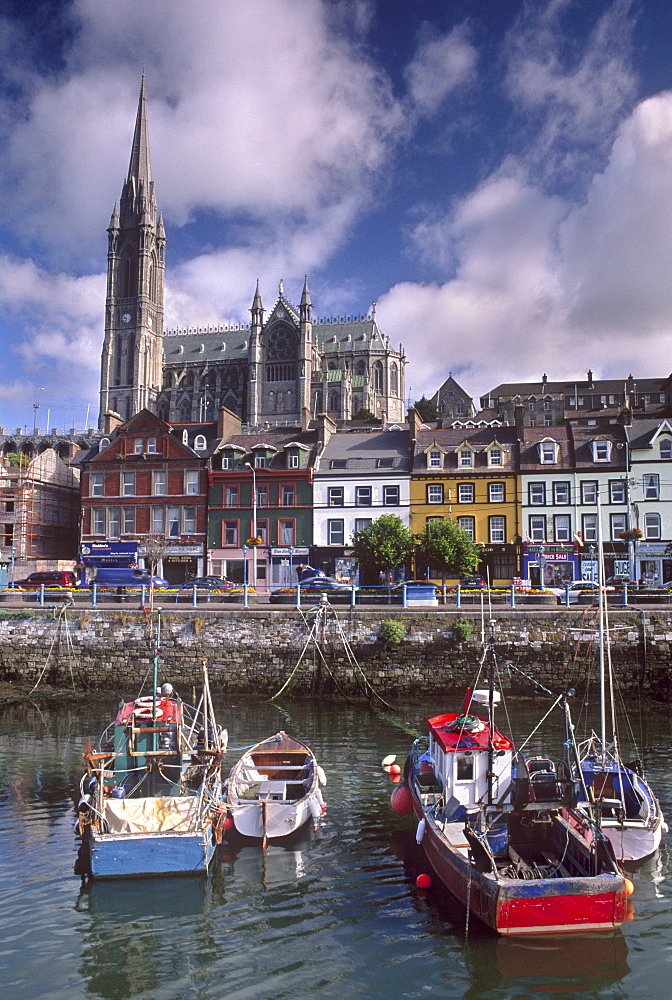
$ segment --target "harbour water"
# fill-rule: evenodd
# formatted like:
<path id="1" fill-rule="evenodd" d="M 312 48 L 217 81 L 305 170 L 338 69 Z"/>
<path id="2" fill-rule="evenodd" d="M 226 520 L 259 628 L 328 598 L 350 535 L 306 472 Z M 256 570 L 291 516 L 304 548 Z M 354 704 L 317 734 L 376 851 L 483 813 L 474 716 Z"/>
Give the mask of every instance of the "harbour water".
<path id="1" fill-rule="evenodd" d="M 521 942 L 500 940 L 472 924 L 465 942 L 465 914 L 436 884 L 426 892 L 416 889 L 415 877 L 426 868 L 409 819 L 396 816 L 388 804 L 393 785 L 379 764 L 389 752 L 403 756 L 428 715 L 453 708 L 453 698 L 444 705 L 418 703 L 382 717 L 357 707 L 329 700 L 309 702 L 218 704 L 218 717 L 228 727 L 231 747 L 242 747 L 283 728 L 312 746 L 327 774 L 327 813 L 318 826 L 289 846 L 222 848 L 208 877 L 83 884 L 75 873 L 74 806 L 86 737 L 95 740 L 113 712 L 115 703 L 42 708 L 27 704 L 6 706 L 0 711 L 0 985 L 7 1000 L 136 1000 L 311 998 L 315 1000 L 443 997 L 470 1000 L 518 1000 L 551 992 L 595 998 L 661 998 L 669 996 L 672 941 L 672 895 L 667 834 L 660 853 L 633 870 L 635 918 L 616 934 L 559 937 Z M 647 773 L 668 817 L 672 818 L 672 718 L 668 706 L 658 705 L 637 716 L 643 731 Z M 510 708 L 513 732 L 527 733 L 545 706 L 540 703 Z M 560 745 L 560 718 L 554 729 Z"/>

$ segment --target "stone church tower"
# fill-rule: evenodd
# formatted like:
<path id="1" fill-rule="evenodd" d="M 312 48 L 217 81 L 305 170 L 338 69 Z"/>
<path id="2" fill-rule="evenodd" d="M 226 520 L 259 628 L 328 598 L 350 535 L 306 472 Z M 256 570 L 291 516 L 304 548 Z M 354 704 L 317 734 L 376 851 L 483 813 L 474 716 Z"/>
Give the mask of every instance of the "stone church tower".
<path id="1" fill-rule="evenodd" d="M 101 367 L 100 429 L 105 431 L 111 411 L 125 421 L 144 407 L 171 424 L 213 421 L 222 405 L 239 415 L 246 425 L 281 424 L 304 427 L 321 411 L 338 421 L 348 421 L 361 411 L 369 411 L 386 423 L 403 421 L 405 360 L 402 345 L 396 350 L 376 323 L 375 304 L 369 317 L 342 316 L 327 320 L 315 319 L 306 277 L 298 306 L 290 303 L 281 280 L 277 299 L 266 316 L 258 282 L 250 310 L 251 323 L 190 327 L 164 332 L 165 231 L 157 209 L 151 169 L 143 76 L 128 175 L 108 230 L 108 277 L 104 342 Z"/>
<path id="2" fill-rule="evenodd" d="M 154 411 L 162 383 L 165 246 L 166 242 L 162 218 L 158 215 L 151 168 L 145 97 L 144 75 L 141 86 L 128 175 L 123 187 L 118 212 L 115 204 L 109 228 L 105 334 L 101 367 L 100 430 L 105 429 L 105 414 L 112 410 L 126 420 L 144 407 Z"/>

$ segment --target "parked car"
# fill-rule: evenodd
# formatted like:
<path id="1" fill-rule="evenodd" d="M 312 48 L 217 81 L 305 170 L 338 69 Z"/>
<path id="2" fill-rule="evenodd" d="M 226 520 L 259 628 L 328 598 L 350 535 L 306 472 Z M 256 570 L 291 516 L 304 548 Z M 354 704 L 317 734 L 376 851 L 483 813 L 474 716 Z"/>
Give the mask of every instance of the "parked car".
<path id="1" fill-rule="evenodd" d="M 439 587 L 433 584 L 431 580 L 404 580 L 394 585 L 391 589 L 393 594 L 398 594 L 402 593 L 404 585 L 407 587 L 407 592 L 416 588 L 434 588 L 435 593 L 438 594 L 441 592 Z"/>
<path id="2" fill-rule="evenodd" d="M 181 590 L 193 590 L 195 585 L 198 589 L 209 590 L 214 591 L 219 590 L 224 591 L 229 590 L 234 586 L 231 582 L 225 579 L 214 576 L 203 576 L 186 580 L 178 585 L 176 589 Z"/>
<path id="3" fill-rule="evenodd" d="M 468 589 L 482 589 L 487 587 L 487 582 L 482 576 L 476 575 L 467 576 L 459 580 L 460 587 Z"/>
<path id="4" fill-rule="evenodd" d="M 597 602 L 599 595 L 599 586 L 596 582 L 576 580 L 569 584 L 569 604 L 576 603 L 583 597 L 592 599 Z M 567 589 L 565 586 L 553 586 L 544 589 L 552 592 L 557 595 L 559 599 L 559 603 L 563 603 Z M 616 587 L 610 586 L 605 586 L 605 592 L 614 592 Z"/>
<path id="5" fill-rule="evenodd" d="M 347 594 L 351 592 L 353 584 L 348 583 L 344 583 L 332 577 L 324 576 L 312 578 L 306 581 L 301 581 L 300 588 L 301 595 L 311 596 L 323 593 L 330 594 Z M 296 586 L 291 586 L 272 591 L 269 598 L 272 603 L 282 600 L 286 600 L 288 595 L 296 594 Z M 356 591 L 360 588 L 355 587 Z"/>
<path id="6" fill-rule="evenodd" d="M 44 571 L 32 573 L 25 579 L 15 581 L 14 587 L 25 589 L 38 589 L 43 585 L 47 588 L 66 588 L 71 589 L 79 586 L 79 581 L 73 572 L 69 571 Z"/>

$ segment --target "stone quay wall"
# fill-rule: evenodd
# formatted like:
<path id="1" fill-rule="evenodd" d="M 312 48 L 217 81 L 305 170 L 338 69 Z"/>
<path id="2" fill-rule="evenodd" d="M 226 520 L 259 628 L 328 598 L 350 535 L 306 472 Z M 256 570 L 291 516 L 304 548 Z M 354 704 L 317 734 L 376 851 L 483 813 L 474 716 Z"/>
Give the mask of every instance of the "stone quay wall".
<path id="1" fill-rule="evenodd" d="M 213 693 L 270 697 L 292 677 L 291 692 L 294 697 L 321 694 L 364 698 L 371 689 L 385 698 L 399 700 L 463 690 L 474 678 L 482 652 L 480 612 L 337 609 L 328 624 L 319 646 L 309 640 L 312 617 L 289 608 L 280 610 L 168 611 L 161 616 L 159 681 L 170 680 L 187 700 L 200 688 L 201 664 L 206 660 Z M 156 611 L 151 617 L 141 609 L 42 610 L 0 611 L 0 681 L 74 688 L 82 693 L 104 691 L 130 697 L 151 687 Z M 499 670 L 496 684 L 511 694 L 533 694 L 533 685 L 507 665 L 511 663 L 556 693 L 569 685 L 583 691 L 587 677 L 597 676 L 598 641 L 595 610 L 495 610 L 490 621 Z M 621 691 L 667 700 L 672 693 L 672 610 L 611 610 L 612 657 Z M 380 639 L 381 624 L 388 619 L 403 622 L 408 632 L 398 645 Z M 454 637 L 453 626 L 458 618 L 472 622 L 474 635 L 463 642 Z"/>

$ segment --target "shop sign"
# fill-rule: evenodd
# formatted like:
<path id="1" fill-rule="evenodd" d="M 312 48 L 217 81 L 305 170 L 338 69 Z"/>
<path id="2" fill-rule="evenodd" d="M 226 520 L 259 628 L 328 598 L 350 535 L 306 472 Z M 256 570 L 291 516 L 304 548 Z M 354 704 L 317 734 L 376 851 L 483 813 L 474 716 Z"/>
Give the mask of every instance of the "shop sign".
<path id="1" fill-rule="evenodd" d="M 271 556 L 282 556 L 290 558 L 290 547 L 274 547 L 270 549 Z M 291 551 L 292 557 L 299 556 L 308 556 L 310 551 L 309 547 L 293 547 Z"/>
<path id="2" fill-rule="evenodd" d="M 201 556 L 203 553 L 203 547 L 200 545 L 174 545 L 166 547 L 165 557 L 169 557 L 173 558 L 179 556 Z"/>
<path id="3" fill-rule="evenodd" d="M 89 565 L 103 565 L 107 563 L 133 563 L 137 562 L 138 548 L 137 543 L 87 542 L 81 544 L 80 551 L 82 562 Z"/>

